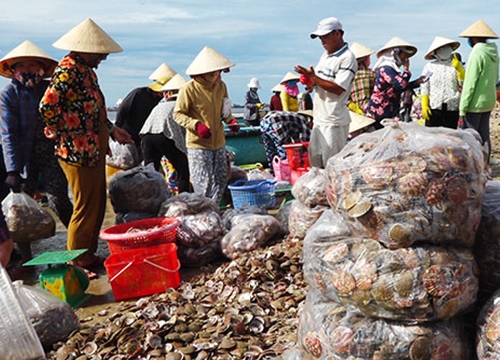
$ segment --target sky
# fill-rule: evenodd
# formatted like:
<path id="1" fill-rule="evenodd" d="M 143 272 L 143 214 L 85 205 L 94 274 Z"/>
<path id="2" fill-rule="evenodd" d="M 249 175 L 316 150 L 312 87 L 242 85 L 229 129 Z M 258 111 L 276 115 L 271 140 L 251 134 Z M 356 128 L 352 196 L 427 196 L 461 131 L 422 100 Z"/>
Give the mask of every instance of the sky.
<path id="1" fill-rule="evenodd" d="M 205 45 L 210 46 L 237 64 L 223 78 L 227 85 L 230 97 L 234 104 L 243 104 L 248 82 L 253 77 L 258 77 L 262 87 L 258 93 L 262 102 L 269 103 L 272 88 L 296 65 L 315 66 L 323 50 L 319 39 L 311 39 L 309 35 L 321 19 L 332 16 L 337 17 L 342 23 L 345 31 L 344 38 L 348 43 L 358 42 L 377 51 L 395 35 L 416 46 L 420 51 L 410 59 L 412 78 L 419 77 L 425 64 L 424 56 L 435 36 L 441 36 L 460 41 L 461 46 L 458 50 L 466 62 L 470 49 L 465 40 L 457 35 L 481 18 L 500 36 L 500 0 L 441 1 L 431 0 L 410 1 L 406 0 L 360 0 L 354 1 L 322 0 L 290 0 L 286 1 L 264 0 L 245 1 L 241 0 L 119 0 L 24 0 L 22 1 L 4 1 L 0 15 L 0 58 L 24 41 L 30 40 L 57 60 L 61 59 L 68 51 L 53 48 L 52 43 L 86 18 L 91 18 L 113 38 L 125 51 L 111 55 L 96 70 L 108 106 L 113 106 L 133 89 L 150 83 L 149 76 L 163 61 L 188 80 L 185 70 Z M 4 87 L 10 80 L 0 77 L 0 87 Z M 372 65 L 376 55 L 371 55 Z"/>

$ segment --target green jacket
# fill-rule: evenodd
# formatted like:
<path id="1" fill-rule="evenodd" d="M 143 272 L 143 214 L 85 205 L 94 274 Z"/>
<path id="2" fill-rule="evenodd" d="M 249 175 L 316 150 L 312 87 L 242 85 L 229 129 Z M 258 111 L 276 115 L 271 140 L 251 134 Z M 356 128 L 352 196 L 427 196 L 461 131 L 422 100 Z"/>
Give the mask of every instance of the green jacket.
<path id="1" fill-rule="evenodd" d="M 478 43 L 474 45 L 467 62 L 467 68 L 459 108 L 460 115 L 464 115 L 468 112 L 477 113 L 487 112 L 494 109 L 496 101 L 496 83 L 498 79 L 499 71 L 499 62 L 497 45 L 493 43 Z"/>

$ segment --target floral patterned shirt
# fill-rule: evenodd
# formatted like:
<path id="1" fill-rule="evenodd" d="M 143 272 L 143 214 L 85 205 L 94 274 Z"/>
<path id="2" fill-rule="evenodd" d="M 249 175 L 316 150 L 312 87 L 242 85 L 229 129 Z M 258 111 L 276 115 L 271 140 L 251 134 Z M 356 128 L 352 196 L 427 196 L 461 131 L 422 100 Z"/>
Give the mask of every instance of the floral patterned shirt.
<path id="1" fill-rule="evenodd" d="M 389 66 L 383 66 L 378 70 L 376 79 L 374 89 L 367 107 L 365 110 L 365 114 L 373 118 L 378 122 L 379 122 L 383 119 L 396 117 L 399 113 L 401 97 L 402 92 L 405 90 L 411 77 L 411 72 L 406 70 L 402 73 L 397 72 L 397 71 Z"/>
<path id="2" fill-rule="evenodd" d="M 40 103 L 40 110 L 44 123 L 57 134 L 55 154 L 59 158 L 69 163 L 84 166 L 98 166 L 101 151 L 106 151 L 108 144 L 100 144 L 99 135 L 99 126 L 101 119 L 107 119 L 104 97 L 100 89 L 95 72 L 78 54 L 70 53 L 60 61 L 53 75 L 50 83 Z"/>

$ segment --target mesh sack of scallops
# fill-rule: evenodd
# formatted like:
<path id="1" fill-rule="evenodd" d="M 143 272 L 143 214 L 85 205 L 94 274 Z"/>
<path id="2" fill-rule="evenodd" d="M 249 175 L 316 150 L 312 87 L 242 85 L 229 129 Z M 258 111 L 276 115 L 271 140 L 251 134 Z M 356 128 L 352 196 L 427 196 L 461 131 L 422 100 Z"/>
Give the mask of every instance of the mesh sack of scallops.
<path id="1" fill-rule="evenodd" d="M 468 359 L 469 350 L 465 338 L 461 321 L 457 319 L 421 324 L 406 325 L 363 316 L 357 309 L 351 306 L 344 306 L 326 299 L 315 291 L 309 291 L 299 319 L 297 343 L 292 351 L 285 353 L 284 360 L 313 358 L 318 359 L 444 359 L 452 359 L 463 360 Z"/>
<path id="2" fill-rule="evenodd" d="M 289 230 L 288 240 L 303 240 L 306 235 L 309 228 L 319 219 L 323 212 L 329 208 L 325 206 L 318 205 L 312 208 L 305 205 L 298 200 L 293 200 L 292 199 L 288 216 L 288 232 Z"/>
<path id="3" fill-rule="evenodd" d="M 420 322 L 449 319 L 471 308 L 475 302 L 478 289 L 478 281 L 475 271 L 475 263 L 471 250 L 465 248 L 425 245 L 399 249 L 388 249 L 374 239 L 363 237 L 353 237 L 341 216 L 328 209 L 308 232 L 303 244 L 304 264 L 304 274 L 311 286 L 316 289 L 326 298 L 344 305 L 352 305 L 368 316 L 408 322 Z"/>
<path id="4" fill-rule="evenodd" d="M 218 236 L 223 234 L 226 230 L 222 222 L 220 215 L 215 211 L 210 209 L 206 209 L 199 213 L 192 215 L 184 215 L 177 218 L 180 222 L 178 229 L 177 227 L 176 244 L 192 248 L 201 248 L 209 243 Z"/>
<path id="5" fill-rule="evenodd" d="M 276 235 L 284 233 L 282 227 L 279 221 L 274 217 L 270 215 L 246 214 L 235 216 L 232 220 L 231 230 L 225 234 L 221 241 L 221 249 L 224 255 L 233 260 L 247 253 L 263 246 L 272 238 Z"/>
<path id="6" fill-rule="evenodd" d="M 326 166 L 329 179 L 327 187 L 327 197 L 329 204 L 347 220 L 355 234 L 370 237 L 390 248 L 403 248 L 418 242 L 455 245 L 469 247 L 473 245 L 481 214 L 481 206 L 486 178 L 484 156 L 478 133 L 471 129 L 457 130 L 442 128 L 430 128 L 402 122 L 388 122 L 384 129 L 360 135 L 349 142 L 340 153 L 330 158 Z"/>
<path id="7" fill-rule="evenodd" d="M 489 293 L 489 297 L 496 289 L 500 288 L 500 272 L 491 270 L 500 268 L 500 181 L 496 180 L 491 180 L 486 183 L 484 201 L 483 199 L 481 214 L 481 221 L 478 229 L 474 246 L 474 254 L 479 270 L 480 290 Z"/>
<path id="8" fill-rule="evenodd" d="M 161 205 L 158 214 L 159 217 L 165 216 L 166 217 L 176 217 L 186 215 L 192 215 L 197 214 L 207 209 L 218 211 L 218 207 L 215 201 L 202 195 L 194 193 L 183 192 L 176 196 L 166 199 Z"/>
<path id="9" fill-rule="evenodd" d="M 478 328 L 477 335 L 476 351 L 478 360 L 496 359 L 500 359 L 500 290 L 497 290 L 489 299 L 482 308 L 478 316 L 477 325 Z"/>
<path id="10" fill-rule="evenodd" d="M 329 206 L 326 194 L 326 189 L 328 181 L 325 170 L 313 167 L 305 174 L 298 178 L 292 188 L 292 196 L 306 206 L 313 208 L 317 206 Z"/>

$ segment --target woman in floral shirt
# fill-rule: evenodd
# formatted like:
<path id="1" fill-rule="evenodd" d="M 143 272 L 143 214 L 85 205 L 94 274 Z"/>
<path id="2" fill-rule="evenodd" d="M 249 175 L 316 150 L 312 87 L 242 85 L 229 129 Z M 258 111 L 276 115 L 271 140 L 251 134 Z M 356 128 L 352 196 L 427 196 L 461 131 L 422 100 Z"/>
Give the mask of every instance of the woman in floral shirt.
<path id="1" fill-rule="evenodd" d="M 40 104 L 40 111 L 46 126 L 45 135 L 56 140 L 56 155 L 65 174 L 73 194 L 74 210 L 68 229 L 68 250 L 81 249 L 89 250 L 73 263 L 87 269 L 103 263 L 94 253 L 97 249 L 98 237 L 105 213 L 106 202 L 105 157 L 108 147 L 108 138 L 110 133 L 120 142 L 132 142 L 130 135 L 123 130 L 113 126 L 107 119 L 104 97 L 100 89 L 94 69 L 111 53 L 122 51 L 121 47 L 115 42 L 99 27 L 91 19 L 87 19 L 57 41 L 54 46 L 71 52 L 60 61 Z M 87 42 L 78 41 L 86 35 Z M 89 272 L 92 277 L 96 275 Z"/>

